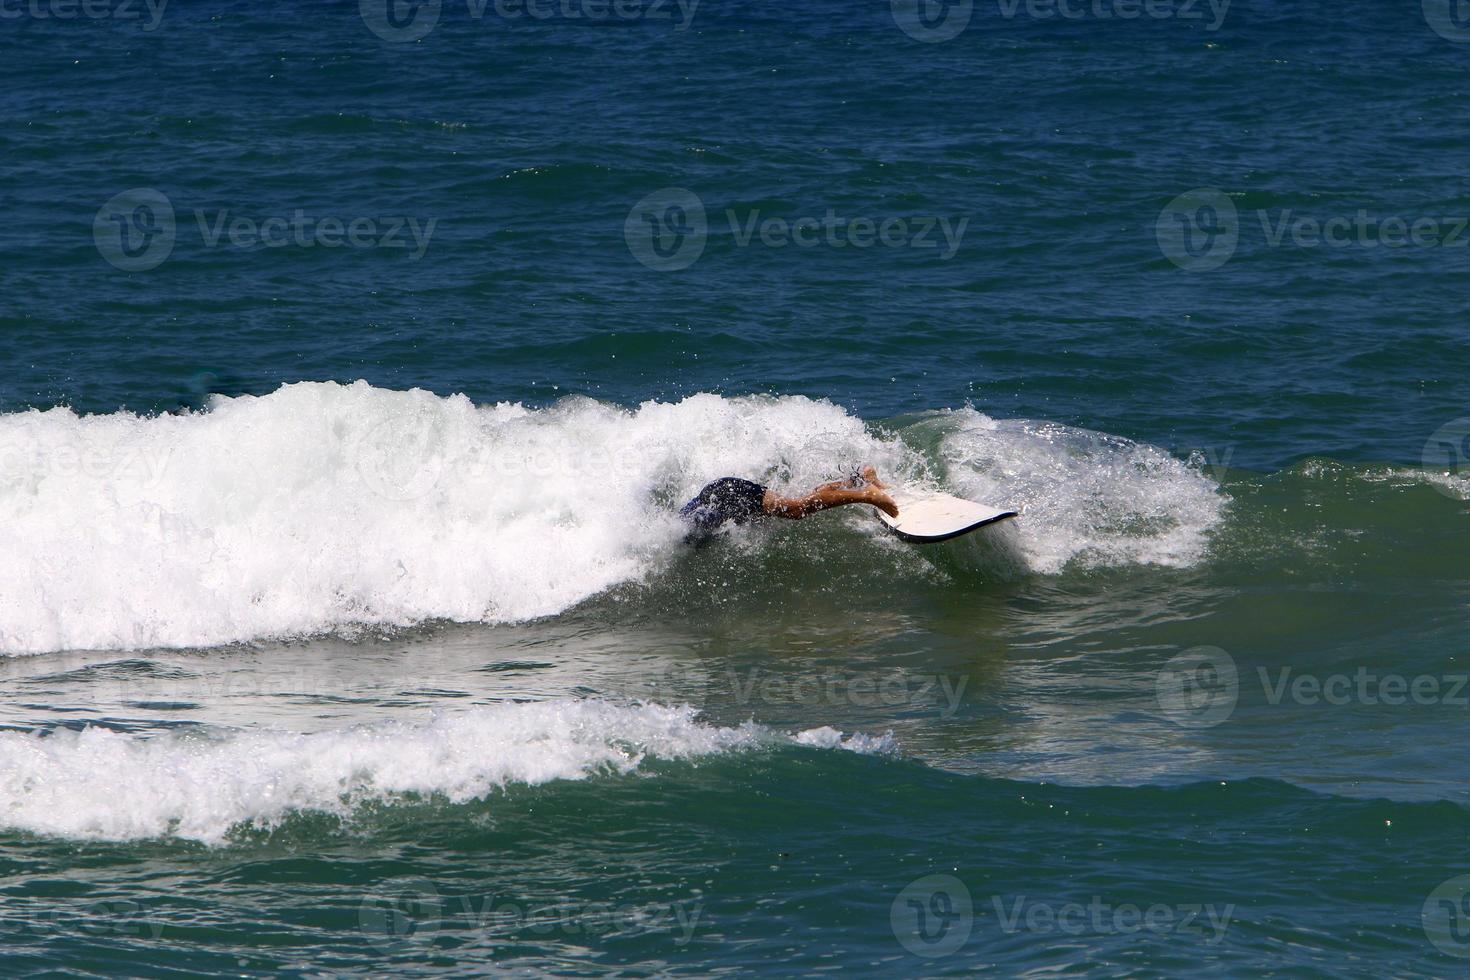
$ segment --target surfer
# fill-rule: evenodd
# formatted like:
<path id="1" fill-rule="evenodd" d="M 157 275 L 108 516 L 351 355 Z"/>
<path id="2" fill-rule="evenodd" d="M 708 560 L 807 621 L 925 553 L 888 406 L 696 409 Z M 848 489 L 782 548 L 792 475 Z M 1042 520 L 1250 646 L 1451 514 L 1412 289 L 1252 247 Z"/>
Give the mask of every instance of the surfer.
<path id="1" fill-rule="evenodd" d="M 680 514 L 691 522 L 698 531 L 710 531 L 727 522 L 741 524 L 753 518 L 771 516 L 800 519 L 829 508 L 851 504 L 870 504 L 894 517 L 898 516 L 898 508 L 872 466 L 865 466 L 850 479 L 821 484 L 803 496 L 787 497 L 751 480 L 728 477 L 709 483 L 681 509 Z"/>

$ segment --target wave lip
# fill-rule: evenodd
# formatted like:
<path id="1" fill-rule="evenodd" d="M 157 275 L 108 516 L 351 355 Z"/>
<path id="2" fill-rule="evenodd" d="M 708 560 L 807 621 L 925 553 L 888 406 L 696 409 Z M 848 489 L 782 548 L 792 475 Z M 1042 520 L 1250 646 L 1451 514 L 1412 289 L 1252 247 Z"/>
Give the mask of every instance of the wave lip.
<path id="1" fill-rule="evenodd" d="M 174 837 L 222 845 L 238 827 L 271 829 L 292 813 L 315 812 L 347 818 L 363 803 L 432 797 L 459 804 L 479 800 L 504 787 L 629 774 L 649 760 L 689 760 L 744 751 L 795 746 L 881 754 L 895 750 L 891 736 L 843 735 L 827 728 L 789 735 L 748 722 L 737 727 L 717 727 L 696 721 L 694 708 L 567 699 L 476 708 L 419 724 L 396 722 L 308 734 L 251 730 L 202 738 L 197 734 L 125 735 L 95 726 L 46 734 L 0 733 L 0 824 L 10 829 L 74 839 L 126 840 Z"/>

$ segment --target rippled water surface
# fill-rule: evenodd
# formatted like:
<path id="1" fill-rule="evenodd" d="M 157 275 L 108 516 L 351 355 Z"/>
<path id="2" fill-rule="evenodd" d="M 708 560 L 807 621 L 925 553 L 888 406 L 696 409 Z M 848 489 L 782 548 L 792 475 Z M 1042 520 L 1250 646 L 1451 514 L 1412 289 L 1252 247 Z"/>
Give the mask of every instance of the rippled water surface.
<path id="1" fill-rule="evenodd" d="M 0 11 L 0 193 L 7 215 L 0 316 L 0 974 L 26 976 L 659 974 L 1452 976 L 1467 962 L 1467 685 L 1465 248 L 1470 227 L 1461 142 L 1470 35 L 1447 3 L 1353 9 L 1301 0 L 1176 6 L 976 4 L 696 4 L 226 3 L 69 7 L 56 1 Z M 798 491 L 864 461 L 892 479 L 1019 510 L 1020 518 L 940 547 L 905 546 L 857 507 L 794 523 L 737 528 L 690 549 L 674 511 L 707 480 L 731 474 Z"/>

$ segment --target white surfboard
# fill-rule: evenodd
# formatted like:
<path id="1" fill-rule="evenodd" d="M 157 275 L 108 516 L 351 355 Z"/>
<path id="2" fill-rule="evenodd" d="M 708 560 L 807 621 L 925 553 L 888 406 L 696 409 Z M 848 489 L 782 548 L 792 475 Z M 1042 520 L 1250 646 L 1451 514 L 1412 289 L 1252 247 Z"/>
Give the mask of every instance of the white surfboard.
<path id="1" fill-rule="evenodd" d="M 893 488 L 890 492 L 899 508 L 899 515 L 896 519 L 878 510 L 878 518 L 903 540 L 915 543 L 933 543 L 946 541 L 1003 520 L 1016 517 L 1017 513 L 941 493 L 915 493 Z"/>

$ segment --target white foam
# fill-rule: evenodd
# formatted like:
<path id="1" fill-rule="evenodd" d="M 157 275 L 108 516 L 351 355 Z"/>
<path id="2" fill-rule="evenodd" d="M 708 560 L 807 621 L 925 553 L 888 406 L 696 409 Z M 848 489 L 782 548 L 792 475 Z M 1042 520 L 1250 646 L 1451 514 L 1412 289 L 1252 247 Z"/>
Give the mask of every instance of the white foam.
<path id="1" fill-rule="evenodd" d="M 683 760 L 793 744 L 866 753 L 892 751 L 892 738 L 846 736 L 828 729 L 816 734 L 787 735 L 750 723 L 734 728 L 697 723 L 694 709 L 647 704 L 630 706 L 595 700 L 559 700 L 475 708 L 417 725 L 398 722 L 308 734 L 251 730 L 204 737 L 197 734 L 129 735 L 97 727 L 48 734 L 0 733 L 0 827 L 69 838 L 119 840 L 176 837 L 221 844 L 236 827 L 272 828 L 293 812 L 318 812 L 346 817 L 365 802 L 394 802 L 407 793 L 459 803 L 483 799 L 502 787 L 632 773 L 650 759 Z"/>
<path id="2" fill-rule="evenodd" d="M 683 530 L 673 510 L 706 481 L 731 474 L 802 490 L 864 460 L 900 478 L 926 479 L 930 462 L 830 403 L 802 398 L 693 396 L 677 403 L 645 403 L 633 412 L 577 397 L 537 411 L 510 404 L 478 407 L 464 397 L 379 389 L 362 383 L 294 383 L 263 397 L 216 398 L 207 412 L 180 416 L 79 416 L 67 409 L 0 415 L 0 634 L 0 653 L 199 646 L 312 633 L 352 624 L 400 626 L 436 618 L 468 622 L 507 622 L 555 614 L 616 584 L 644 579 L 675 556 Z M 1053 571 L 1082 550 L 1103 561 L 1188 562 L 1221 504 L 1208 482 L 1157 450 L 1057 427 L 995 422 L 966 409 L 944 444 L 954 491 L 992 503 L 1026 508 L 1021 537 L 1037 571 Z"/>
<path id="3" fill-rule="evenodd" d="M 1354 475 L 1362 481 L 1372 483 L 1385 483 L 1396 486 L 1411 486 L 1417 484 L 1428 484 L 1452 500 L 1470 500 L 1470 472 L 1457 472 L 1453 470 L 1417 469 L 1402 467 L 1370 467 L 1357 471 Z M 1323 471 L 1319 468 L 1306 474 L 1315 477 L 1321 476 Z"/>
<path id="4" fill-rule="evenodd" d="M 831 476 L 843 451 L 886 456 L 859 421 L 831 404 L 803 399 L 723 399 L 703 394 L 676 404 L 646 404 L 634 413 L 578 398 L 535 412 L 517 405 L 475 406 L 466 397 L 376 389 L 361 382 L 290 384 L 265 397 L 217 398 L 207 413 L 184 416 L 79 416 L 65 409 L 0 416 L 0 601 L 0 650 L 7 652 L 207 645 L 318 631 L 345 623 L 405 625 L 431 618 L 498 623 L 554 614 L 619 582 L 639 579 L 670 555 L 683 532 L 672 509 L 709 479 L 725 475 L 810 481 Z"/>
<path id="5" fill-rule="evenodd" d="M 829 749 L 843 749 L 861 754 L 884 754 L 896 751 L 897 746 L 891 732 L 876 736 L 863 733 L 846 734 L 827 725 L 797 733 L 793 738 L 796 743 L 805 746 Z"/>
<path id="6" fill-rule="evenodd" d="M 1202 560 L 1209 542 L 1209 533 L 1221 523 L 1228 499 L 1204 473 L 1157 448 L 1107 434 L 1051 423 L 994 419 L 970 408 L 943 413 L 941 450 L 948 470 L 946 480 L 956 494 L 1020 510 L 1022 518 L 1010 525 L 1033 572 L 1056 573 L 1073 561 L 1086 566 L 1138 564 L 1184 567 Z"/>

